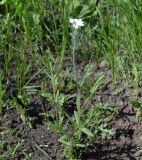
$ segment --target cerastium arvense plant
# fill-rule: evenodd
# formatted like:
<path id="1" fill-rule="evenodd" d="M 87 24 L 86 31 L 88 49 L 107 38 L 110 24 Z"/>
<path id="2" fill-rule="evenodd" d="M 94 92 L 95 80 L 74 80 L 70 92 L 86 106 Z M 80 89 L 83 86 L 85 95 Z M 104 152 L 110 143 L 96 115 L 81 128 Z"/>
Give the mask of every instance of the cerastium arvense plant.
<path id="1" fill-rule="evenodd" d="M 76 60 L 76 53 L 77 43 L 76 39 L 78 35 L 81 26 L 84 26 L 84 22 L 80 19 L 70 19 L 70 24 L 71 22 L 73 27 L 72 40 L 72 61 L 71 74 L 68 69 L 64 70 L 59 70 L 58 63 L 58 59 L 51 58 L 49 63 L 45 72 L 51 82 L 52 89 L 50 88 L 48 92 L 43 90 L 41 94 L 44 98 L 46 98 L 49 103 L 53 108 L 51 110 L 48 114 L 53 120 L 50 126 L 53 129 L 58 132 L 60 136 L 59 141 L 61 144 L 63 151 L 63 155 L 69 159 L 75 159 L 80 157 L 82 148 L 86 148 L 91 145 L 95 142 L 100 142 L 102 139 L 109 138 L 113 135 L 113 131 L 107 127 L 107 121 L 111 119 L 116 111 L 107 105 L 99 104 L 95 106 L 90 102 L 92 97 L 103 81 L 104 77 L 104 74 L 101 74 L 94 84 L 86 90 L 84 94 L 84 88 L 89 78 L 92 74 L 94 66 L 93 64 L 88 64 L 85 68 L 83 74 L 79 77 L 77 73 Z M 73 90 L 71 93 L 67 88 L 67 84 L 66 83 L 70 83 L 70 81 L 73 81 Z M 69 104 L 72 104 L 73 112 L 69 111 Z M 81 151 L 78 154 L 77 151 L 77 150 Z M 72 101 L 74 101 L 74 105 L 73 106 Z M 111 116 L 106 115 L 109 113 Z M 105 118 L 108 116 L 110 118 Z"/>

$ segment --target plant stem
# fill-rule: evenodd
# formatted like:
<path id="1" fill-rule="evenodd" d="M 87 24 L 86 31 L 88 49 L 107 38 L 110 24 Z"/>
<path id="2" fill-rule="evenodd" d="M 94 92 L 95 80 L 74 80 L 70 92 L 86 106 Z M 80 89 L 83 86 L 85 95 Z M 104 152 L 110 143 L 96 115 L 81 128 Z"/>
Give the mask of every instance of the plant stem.
<path id="1" fill-rule="evenodd" d="M 77 31 L 75 28 L 73 32 L 72 42 L 73 46 L 72 47 L 72 64 L 73 70 L 72 68 L 73 72 L 72 75 L 73 73 L 73 78 L 77 83 L 77 79 L 76 66 L 76 51 L 75 53 L 76 49 L 76 42 L 77 44 L 76 39 Z"/>

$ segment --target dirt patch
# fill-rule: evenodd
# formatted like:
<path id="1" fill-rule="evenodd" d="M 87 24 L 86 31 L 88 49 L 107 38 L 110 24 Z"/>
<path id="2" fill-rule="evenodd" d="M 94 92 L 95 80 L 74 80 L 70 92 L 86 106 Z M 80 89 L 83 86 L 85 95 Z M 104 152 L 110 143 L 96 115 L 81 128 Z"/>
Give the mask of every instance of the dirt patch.
<path id="1" fill-rule="evenodd" d="M 48 130 L 48 123 L 46 119 L 40 118 L 40 120 L 39 121 L 39 116 L 40 114 L 36 111 L 31 110 L 32 115 L 28 115 L 33 117 L 33 115 L 35 119 L 33 122 L 37 125 L 33 125 L 34 127 L 35 128 L 30 128 L 21 121 L 18 111 L 15 109 L 10 109 L 10 110 L 6 112 L 5 118 L 3 119 L 1 123 L 0 136 L 0 140 L 4 142 L 5 142 L 3 150 L 5 157 L 7 160 L 14 159 L 20 160 L 24 158 L 26 154 L 33 155 L 30 157 L 29 155 L 28 159 L 48 159 L 47 156 L 51 157 L 52 159 L 56 159 L 60 156 L 58 152 L 59 146 L 57 139 L 58 139 L 58 135 L 57 134 L 53 132 Z M 11 157 L 11 152 L 9 152 L 9 148 L 8 147 L 16 146 L 19 142 L 19 146 L 16 151 L 16 157 L 10 158 L 8 157 Z"/>

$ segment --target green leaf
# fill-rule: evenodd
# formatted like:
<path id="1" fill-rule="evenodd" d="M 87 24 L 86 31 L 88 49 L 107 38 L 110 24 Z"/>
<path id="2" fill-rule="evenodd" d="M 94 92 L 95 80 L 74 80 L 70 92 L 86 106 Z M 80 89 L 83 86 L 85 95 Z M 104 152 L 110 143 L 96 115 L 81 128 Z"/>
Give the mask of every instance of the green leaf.
<path id="1" fill-rule="evenodd" d="M 81 107 L 80 98 L 80 91 L 77 95 L 76 104 L 78 113 L 80 114 L 80 105 Z"/>
<path id="2" fill-rule="evenodd" d="M 17 109 L 21 109 L 22 108 L 20 104 L 18 103 L 16 98 L 15 97 L 10 101 L 10 105 L 11 105 L 17 108 Z"/>
<path id="3" fill-rule="evenodd" d="M 133 102 L 132 103 L 133 107 L 135 107 L 139 109 L 142 109 L 142 103 L 137 102 L 139 101 L 135 101 Z"/>
<path id="4" fill-rule="evenodd" d="M 136 83 L 137 85 L 139 81 L 139 75 L 137 67 L 134 65 L 133 66 L 133 73 L 135 77 L 134 80 Z"/>
<path id="5" fill-rule="evenodd" d="M 84 73 L 79 82 L 80 87 L 82 87 L 85 81 L 92 73 L 94 66 L 95 65 L 89 64 L 85 67 L 85 69 Z"/>
<path id="6" fill-rule="evenodd" d="M 64 116 L 61 116 L 60 118 L 59 116 L 59 123 L 60 127 L 62 124 L 63 126 Z"/>
<path id="7" fill-rule="evenodd" d="M 26 106 L 30 104 L 30 99 L 29 99 L 26 97 L 22 95 L 18 95 L 17 98 Z"/>
<path id="8" fill-rule="evenodd" d="M 56 97 L 57 101 L 56 103 L 59 104 L 60 107 L 62 107 L 65 102 L 65 95 L 63 94 L 59 95 L 58 95 L 57 99 Z"/>
<path id="9" fill-rule="evenodd" d="M 2 0 L 0 3 L 0 5 L 4 5 L 7 1 L 8 0 Z"/>
<path id="10" fill-rule="evenodd" d="M 83 7 L 79 15 L 81 17 L 82 17 L 88 14 L 89 12 L 90 14 L 90 10 L 89 6 L 85 5 L 83 5 Z"/>
<path id="11" fill-rule="evenodd" d="M 40 21 L 40 17 L 39 14 L 33 13 L 33 20 L 36 25 L 38 25 Z"/>
<path id="12" fill-rule="evenodd" d="M 78 112 L 74 111 L 74 114 L 77 126 L 81 125 L 80 124 L 80 114 L 79 116 Z"/>
<path id="13" fill-rule="evenodd" d="M 73 2 L 74 8 L 78 7 L 80 4 L 79 0 L 74 0 Z"/>
<path id="14" fill-rule="evenodd" d="M 106 60 L 101 61 L 99 65 L 100 68 L 102 68 L 106 66 L 109 66 L 109 64 L 108 60 L 104 59 Z"/>
<path id="15" fill-rule="evenodd" d="M 90 94 L 93 95 L 97 90 L 101 84 L 103 80 L 104 76 L 104 74 L 102 74 L 98 79 L 95 84 L 90 90 Z"/>
<path id="16" fill-rule="evenodd" d="M 0 154 L 0 160 L 4 160 L 4 159 Z"/>
<path id="17" fill-rule="evenodd" d="M 43 92 L 42 91 L 41 96 L 46 98 L 47 100 L 51 102 L 53 99 L 53 95 L 51 93 L 47 92 Z"/>
<path id="18" fill-rule="evenodd" d="M 92 132 L 89 132 L 91 131 L 86 128 L 81 128 L 81 131 L 90 137 L 93 137 L 94 136 Z"/>
<path id="19" fill-rule="evenodd" d="M 74 146 L 79 147 L 83 148 L 87 146 L 83 144 L 77 144 Z"/>
<path id="20" fill-rule="evenodd" d="M 68 146 L 71 146 L 71 142 L 67 142 L 66 139 L 67 141 L 67 137 L 68 136 L 64 135 L 58 139 L 59 142 L 64 144 Z"/>

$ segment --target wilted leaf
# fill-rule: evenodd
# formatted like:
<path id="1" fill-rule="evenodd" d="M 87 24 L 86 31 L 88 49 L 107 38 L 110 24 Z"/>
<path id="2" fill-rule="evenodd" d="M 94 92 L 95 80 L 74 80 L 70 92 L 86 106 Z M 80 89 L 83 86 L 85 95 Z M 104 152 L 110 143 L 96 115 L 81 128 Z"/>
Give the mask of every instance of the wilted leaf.
<path id="1" fill-rule="evenodd" d="M 121 87 L 117 88 L 110 94 L 114 96 L 117 95 L 123 91 L 124 91 L 125 88 L 124 87 Z"/>

